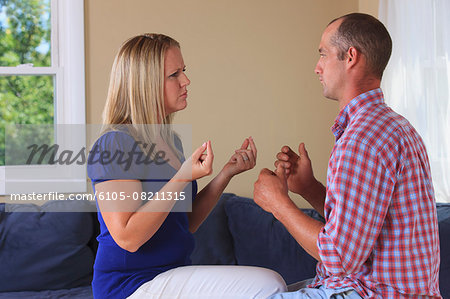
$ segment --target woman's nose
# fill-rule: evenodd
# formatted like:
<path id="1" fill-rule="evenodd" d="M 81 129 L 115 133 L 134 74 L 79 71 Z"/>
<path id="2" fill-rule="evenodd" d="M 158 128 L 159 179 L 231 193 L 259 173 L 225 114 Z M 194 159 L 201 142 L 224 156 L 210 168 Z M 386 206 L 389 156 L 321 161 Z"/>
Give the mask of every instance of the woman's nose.
<path id="1" fill-rule="evenodd" d="M 184 72 L 181 77 L 180 84 L 182 87 L 190 85 L 190 81 L 186 74 Z"/>

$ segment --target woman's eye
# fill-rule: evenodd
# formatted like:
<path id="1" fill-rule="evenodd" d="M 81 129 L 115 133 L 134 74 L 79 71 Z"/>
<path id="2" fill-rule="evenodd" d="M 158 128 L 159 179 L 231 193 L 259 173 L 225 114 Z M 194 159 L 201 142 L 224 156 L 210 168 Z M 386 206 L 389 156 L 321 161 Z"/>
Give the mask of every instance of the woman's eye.
<path id="1" fill-rule="evenodd" d="M 186 68 L 181 69 L 183 70 L 179 70 L 174 73 L 168 76 L 171 77 L 177 77 L 179 76 L 181 72 L 185 72 L 186 70 Z"/>

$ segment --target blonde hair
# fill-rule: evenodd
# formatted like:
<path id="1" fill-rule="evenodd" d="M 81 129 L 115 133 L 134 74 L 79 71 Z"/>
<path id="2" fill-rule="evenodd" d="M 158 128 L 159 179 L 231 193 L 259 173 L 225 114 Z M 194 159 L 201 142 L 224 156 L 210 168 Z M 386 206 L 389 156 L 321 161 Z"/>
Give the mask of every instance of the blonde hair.
<path id="1" fill-rule="evenodd" d="M 129 39 L 122 44 L 115 58 L 112 68 L 106 104 L 103 113 L 103 132 L 118 129 L 119 125 L 126 125 L 132 136 L 137 139 L 149 145 L 159 133 L 177 155 L 181 155 L 174 145 L 174 134 L 171 127 L 174 114 L 165 115 L 164 98 L 164 59 L 167 50 L 172 47 L 181 47 L 177 41 L 165 35 L 152 33 L 139 35 Z"/>

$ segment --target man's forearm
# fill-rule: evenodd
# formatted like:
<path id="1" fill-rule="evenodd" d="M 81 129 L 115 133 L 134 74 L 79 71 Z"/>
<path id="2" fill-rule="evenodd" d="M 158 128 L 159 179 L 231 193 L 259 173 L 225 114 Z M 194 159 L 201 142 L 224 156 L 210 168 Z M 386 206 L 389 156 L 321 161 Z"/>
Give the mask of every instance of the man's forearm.
<path id="1" fill-rule="evenodd" d="M 319 261 L 321 261 L 318 251 L 317 242 L 319 234 L 323 226 L 323 223 L 310 217 L 304 213 L 292 202 L 281 207 L 273 212 L 274 217 L 278 219 L 301 246 L 313 257 Z"/>
<path id="2" fill-rule="evenodd" d="M 315 183 L 308 189 L 308 191 L 303 194 L 300 194 L 303 198 L 309 202 L 314 209 L 324 217 L 324 206 L 326 195 L 326 187 L 320 182 L 316 180 L 315 179 Z"/>

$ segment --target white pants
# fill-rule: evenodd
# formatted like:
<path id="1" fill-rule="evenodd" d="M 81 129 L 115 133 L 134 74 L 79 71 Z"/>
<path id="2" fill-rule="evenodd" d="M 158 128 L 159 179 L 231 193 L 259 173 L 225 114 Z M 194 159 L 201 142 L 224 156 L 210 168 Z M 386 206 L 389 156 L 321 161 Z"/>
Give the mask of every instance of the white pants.
<path id="1" fill-rule="evenodd" d="M 186 266 L 173 269 L 160 274 L 153 279 L 139 287 L 128 299 L 159 298 L 181 298 L 212 299 L 216 298 L 243 299 L 255 298 L 264 299 L 274 294 L 281 292 L 286 292 L 287 288 L 284 280 L 277 272 L 264 268 L 245 266 Z"/>

